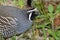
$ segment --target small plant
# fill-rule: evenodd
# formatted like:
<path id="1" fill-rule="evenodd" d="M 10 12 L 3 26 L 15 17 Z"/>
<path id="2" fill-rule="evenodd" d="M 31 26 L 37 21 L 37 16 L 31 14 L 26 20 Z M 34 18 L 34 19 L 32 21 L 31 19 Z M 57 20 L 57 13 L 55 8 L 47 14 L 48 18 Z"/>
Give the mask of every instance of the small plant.
<path id="1" fill-rule="evenodd" d="M 21 8 L 23 8 L 25 4 L 24 1 L 25 0 L 17 0 L 19 1 L 15 0 L 13 1 L 15 5 Z"/>

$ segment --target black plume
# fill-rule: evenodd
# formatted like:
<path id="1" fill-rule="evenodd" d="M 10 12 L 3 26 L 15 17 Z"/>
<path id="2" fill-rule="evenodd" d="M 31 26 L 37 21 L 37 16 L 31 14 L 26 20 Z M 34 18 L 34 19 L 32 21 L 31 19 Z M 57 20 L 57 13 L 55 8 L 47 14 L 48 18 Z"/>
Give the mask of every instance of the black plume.
<path id="1" fill-rule="evenodd" d="M 32 0 L 27 0 L 27 6 L 30 7 L 31 7 Z"/>

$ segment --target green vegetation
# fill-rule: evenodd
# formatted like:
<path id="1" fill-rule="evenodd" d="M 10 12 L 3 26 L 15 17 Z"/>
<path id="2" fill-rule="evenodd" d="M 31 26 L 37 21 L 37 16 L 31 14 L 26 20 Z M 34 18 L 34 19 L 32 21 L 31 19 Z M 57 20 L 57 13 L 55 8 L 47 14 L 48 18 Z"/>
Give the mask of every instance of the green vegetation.
<path id="1" fill-rule="evenodd" d="M 17 0 L 19 1 L 15 0 L 13 1 L 15 5 L 21 7 L 19 8 L 23 8 L 25 3 L 24 4 L 24 0 Z"/>
<path id="2" fill-rule="evenodd" d="M 60 29 L 60 27 L 57 28 L 54 28 L 55 26 L 54 26 L 54 20 L 57 14 L 59 14 L 60 11 L 60 4 L 57 6 L 56 10 L 54 11 L 54 8 L 53 5 L 49 4 L 49 6 L 48 6 L 48 13 L 45 12 L 45 9 L 43 8 L 44 6 L 43 6 L 44 5 L 43 2 L 42 3 L 39 3 L 39 1 L 38 1 L 35 3 L 35 7 L 37 7 L 40 10 L 40 13 L 42 13 L 40 16 L 37 17 L 37 19 L 40 18 L 41 21 L 44 21 L 37 25 L 37 28 L 39 28 L 39 29 L 42 28 L 42 30 L 44 35 L 43 36 L 44 36 L 44 40 L 47 40 L 46 36 L 47 37 L 47 34 L 46 34 L 48 32 L 49 35 L 51 35 L 52 37 L 50 37 L 50 39 L 53 38 L 54 40 L 60 40 L 60 36 L 58 37 L 58 36 L 60 33 L 59 33 L 60 30 L 57 30 Z M 47 30 L 45 30 L 47 28 Z M 41 12 L 41 11 L 43 11 Z M 48 31 L 46 32 L 46 31 Z M 42 7 L 41 6 L 42 6 Z M 42 12 L 43 12 L 43 13 Z M 43 20 L 42 20 L 43 19 Z"/>

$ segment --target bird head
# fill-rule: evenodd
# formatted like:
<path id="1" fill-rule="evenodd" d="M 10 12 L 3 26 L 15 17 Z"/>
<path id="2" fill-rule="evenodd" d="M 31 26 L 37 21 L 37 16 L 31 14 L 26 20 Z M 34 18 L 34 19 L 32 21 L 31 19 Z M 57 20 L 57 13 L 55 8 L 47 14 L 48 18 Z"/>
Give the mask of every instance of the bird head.
<path id="1" fill-rule="evenodd" d="M 37 8 L 34 8 L 27 11 L 27 12 L 29 16 L 29 20 L 31 21 L 35 19 L 35 16 L 36 18 L 39 14 L 39 10 L 38 12 Z"/>

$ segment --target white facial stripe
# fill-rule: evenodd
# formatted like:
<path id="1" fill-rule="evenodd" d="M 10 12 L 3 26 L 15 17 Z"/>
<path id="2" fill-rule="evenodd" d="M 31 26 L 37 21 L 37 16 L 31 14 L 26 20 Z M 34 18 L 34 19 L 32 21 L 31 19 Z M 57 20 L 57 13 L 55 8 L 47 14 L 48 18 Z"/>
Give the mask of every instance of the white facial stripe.
<path id="1" fill-rule="evenodd" d="M 27 11 L 27 12 L 38 11 L 36 8 L 35 9 Z"/>
<path id="2" fill-rule="evenodd" d="M 31 12 L 29 15 L 29 21 L 33 22 L 32 21 L 31 18 L 32 14 Z"/>
<path id="3" fill-rule="evenodd" d="M 38 11 L 36 8 L 35 9 L 27 11 L 27 13 L 31 13 L 29 15 L 29 21 L 33 22 L 32 21 L 31 18 L 33 10 L 34 11 Z"/>

